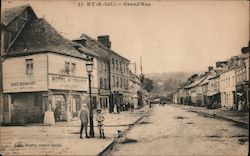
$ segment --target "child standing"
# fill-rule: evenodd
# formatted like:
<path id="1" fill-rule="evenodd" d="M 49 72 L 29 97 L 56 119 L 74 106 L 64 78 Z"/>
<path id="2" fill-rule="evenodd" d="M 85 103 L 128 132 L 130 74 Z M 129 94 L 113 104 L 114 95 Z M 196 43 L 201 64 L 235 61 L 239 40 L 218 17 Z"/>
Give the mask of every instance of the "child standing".
<path id="1" fill-rule="evenodd" d="M 101 109 L 99 108 L 98 107 L 96 117 L 97 125 L 99 130 L 100 138 L 104 138 L 103 139 L 105 138 L 104 133 L 104 127 L 103 123 L 104 119 L 104 116 Z"/>

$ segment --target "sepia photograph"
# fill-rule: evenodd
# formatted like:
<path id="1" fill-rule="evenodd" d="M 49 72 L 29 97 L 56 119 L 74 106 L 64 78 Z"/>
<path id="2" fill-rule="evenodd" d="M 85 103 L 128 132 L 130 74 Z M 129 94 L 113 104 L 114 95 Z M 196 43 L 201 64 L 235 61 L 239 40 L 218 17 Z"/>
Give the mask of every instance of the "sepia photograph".
<path id="1" fill-rule="evenodd" d="M 184 155 L 211 156 L 249 156 L 249 136 L 250 68 L 250 0 L 1 0 L 1 38 L 0 73 L 0 155 L 6 156 L 17 155 L 40 155 L 117 156 L 180 156 Z"/>

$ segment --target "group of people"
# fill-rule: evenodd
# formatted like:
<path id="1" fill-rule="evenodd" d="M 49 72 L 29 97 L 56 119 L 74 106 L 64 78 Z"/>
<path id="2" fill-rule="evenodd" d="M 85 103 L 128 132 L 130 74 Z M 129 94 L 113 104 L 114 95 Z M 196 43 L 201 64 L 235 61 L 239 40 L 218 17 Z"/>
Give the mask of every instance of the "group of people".
<path id="1" fill-rule="evenodd" d="M 119 111 L 130 111 L 128 110 L 133 111 L 134 109 L 134 104 L 132 104 L 129 102 L 120 104 L 119 103 L 115 105 L 116 107 L 116 112 L 119 113 L 121 112 Z"/>
<path id="2" fill-rule="evenodd" d="M 88 111 L 87 104 L 83 104 L 82 107 L 82 108 L 79 112 L 79 118 L 81 122 L 80 136 L 81 140 L 83 137 L 82 138 L 83 128 L 85 131 L 86 138 L 89 138 L 87 130 L 88 126 L 89 118 L 89 113 Z M 95 118 L 96 120 L 99 132 L 99 134 L 100 138 L 101 138 L 105 139 L 104 130 L 104 123 L 103 125 L 104 119 L 105 119 L 101 109 L 97 109 L 96 112 L 96 118 Z"/>

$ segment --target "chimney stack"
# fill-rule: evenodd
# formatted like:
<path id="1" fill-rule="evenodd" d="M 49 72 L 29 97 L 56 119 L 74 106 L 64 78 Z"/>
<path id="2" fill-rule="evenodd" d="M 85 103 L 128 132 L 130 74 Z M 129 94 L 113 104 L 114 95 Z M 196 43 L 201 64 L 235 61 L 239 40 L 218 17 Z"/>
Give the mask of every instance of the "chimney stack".
<path id="1" fill-rule="evenodd" d="M 217 61 L 216 63 L 216 67 L 221 67 L 221 66 L 223 62 L 221 61 Z"/>
<path id="2" fill-rule="evenodd" d="M 109 35 L 101 35 L 103 36 L 98 36 L 98 40 L 97 38 L 98 42 L 99 42 L 103 44 L 104 45 L 109 49 L 111 48 L 111 43 L 109 39 Z"/>
<path id="3" fill-rule="evenodd" d="M 208 69 L 209 73 L 212 69 L 213 71 L 213 66 L 209 66 Z"/>

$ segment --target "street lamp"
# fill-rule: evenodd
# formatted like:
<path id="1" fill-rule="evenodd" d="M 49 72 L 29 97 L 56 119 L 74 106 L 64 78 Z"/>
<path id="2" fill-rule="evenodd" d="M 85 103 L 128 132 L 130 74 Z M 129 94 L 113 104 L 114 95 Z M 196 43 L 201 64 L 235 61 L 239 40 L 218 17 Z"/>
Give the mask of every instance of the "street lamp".
<path id="1" fill-rule="evenodd" d="M 91 87 L 91 74 L 93 70 L 93 58 L 87 58 L 86 67 L 87 73 L 88 71 L 89 85 L 89 106 L 90 114 L 89 112 L 90 124 L 90 131 L 89 131 L 91 139 L 92 138 L 94 138 L 94 134 L 93 119 L 93 107 L 92 102 Z"/>

